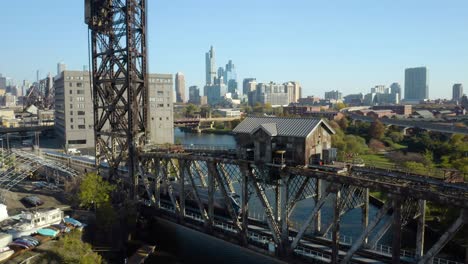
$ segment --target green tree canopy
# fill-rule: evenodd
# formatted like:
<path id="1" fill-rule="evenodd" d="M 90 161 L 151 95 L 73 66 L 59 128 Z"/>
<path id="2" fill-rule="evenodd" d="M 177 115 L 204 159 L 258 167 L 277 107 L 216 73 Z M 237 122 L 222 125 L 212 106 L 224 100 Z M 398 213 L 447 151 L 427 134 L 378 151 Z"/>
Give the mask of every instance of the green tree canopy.
<path id="1" fill-rule="evenodd" d="M 369 134 L 371 137 L 372 138 L 380 140 L 382 139 L 385 133 L 385 127 L 379 120 L 375 120 L 371 125 L 369 129 Z"/>
<path id="2" fill-rule="evenodd" d="M 79 198 L 81 206 L 88 208 L 92 207 L 94 204 L 97 208 L 104 204 L 110 202 L 111 195 L 110 197 L 111 192 L 116 188 L 112 185 L 106 181 L 100 176 L 95 173 L 87 173 L 83 179 L 80 185 Z"/>

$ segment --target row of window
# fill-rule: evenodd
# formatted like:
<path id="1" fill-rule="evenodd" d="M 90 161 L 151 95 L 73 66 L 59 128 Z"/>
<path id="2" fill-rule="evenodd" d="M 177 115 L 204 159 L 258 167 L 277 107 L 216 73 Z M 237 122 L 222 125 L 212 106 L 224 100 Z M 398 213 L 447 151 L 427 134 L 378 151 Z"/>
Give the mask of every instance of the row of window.
<path id="1" fill-rule="evenodd" d="M 76 94 L 83 94 L 86 92 L 83 90 L 76 90 Z M 77 87 L 82 87 L 82 84 L 81 83 L 77 83 Z M 69 91 L 69 94 L 73 94 L 73 90 L 71 88 Z M 71 85 L 72 83 L 70 83 L 70 87 L 72 87 L 72 85 Z"/>
<path id="2" fill-rule="evenodd" d="M 84 80 L 84 77 L 82 76 L 68 76 L 67 75 L 66 80 Z"/>
<path id="3" fill-rule="evenodd" d="M 85 111 L 77 111 L 77 115 L 81 116 L 84 115 L 85 115 Z M 74 111 L 70 111 L 70 115 L 73 115 L 74 113 Z"/>
<path id="4" fill-rule="evenodd" d="M 85 108 L 85 104 L 81 103 L 77 103 L 79 104 L 76 104 L 76 108 L 80 109 L 84 109 Z M 73 104 L 70 104 L 70 109 L 73 109 Z"/>
<path id="5" fill-rule="evenodd" d="M 77 129 L 86 129 L 86 126 L 84 125 L 79 125 L 78 124 Z M 70 129 L 74 129 L 74 125 L 70 125 Z"/>

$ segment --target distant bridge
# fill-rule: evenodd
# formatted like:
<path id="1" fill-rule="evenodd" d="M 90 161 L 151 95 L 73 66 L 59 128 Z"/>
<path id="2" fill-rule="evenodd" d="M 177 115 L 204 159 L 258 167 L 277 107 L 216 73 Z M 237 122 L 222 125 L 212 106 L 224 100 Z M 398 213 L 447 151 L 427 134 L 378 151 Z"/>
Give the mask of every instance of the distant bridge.
<path id="1" fill-rule="evenodd" d="M 437 124 L 430 122 L 426 121 L 404 120 L 399 119 L 383 118 L 378 118 L 379 121 L 386 125 L 390 125 L 407 128 L 418 128 L 430 131 L 452 134 L 461 134 L 468 135 L 468 128 L 464 127 L 457 127 L 452 124 L 448 125 Z M 348 114 L 349 117 L 354 120 L 358 120 L 366 122 L 373 122 L 377 120 L 372 117 L 365 116 L 354 114 Z"/>
<path id="2" fill-rule="evenodd" d="M 223 122 L 227 122 L 236 120 L 240 120 L 242 118 L 239 116 L 235 117 L 224 117 L 204 118 L 186 118 L 178 119 L 174 120 L 174 125 L 177 126 L 183 126 L 196 127 L 203 123 Z"/>
<path id="3" fill-rule="evenodd" d="M 39 132 L 47 130 L 52 130 L 54 129 L 54 125 L 48 125 L 44 126 L 28 126 L 12 127 L 6 128 L 8 127 L 0 127 L 0 134 L 14 133 L 23 132 L 32 132 L 37 131 Z"/>

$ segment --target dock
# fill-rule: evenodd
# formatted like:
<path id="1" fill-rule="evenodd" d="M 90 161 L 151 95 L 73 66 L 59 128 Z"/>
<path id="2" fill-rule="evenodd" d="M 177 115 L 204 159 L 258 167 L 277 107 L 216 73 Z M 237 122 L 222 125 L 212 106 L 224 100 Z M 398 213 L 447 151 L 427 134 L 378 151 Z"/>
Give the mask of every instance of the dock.
<path id="1" fill-rule="evenodd" d="M 127 263 L 130 264 L 140 264 L 144 263 L 147 258 L 153 253 L 154 253 L 156 247 L 155 246 L 145 245 L 147 244 L 143 245 L 129 258 Z"/>

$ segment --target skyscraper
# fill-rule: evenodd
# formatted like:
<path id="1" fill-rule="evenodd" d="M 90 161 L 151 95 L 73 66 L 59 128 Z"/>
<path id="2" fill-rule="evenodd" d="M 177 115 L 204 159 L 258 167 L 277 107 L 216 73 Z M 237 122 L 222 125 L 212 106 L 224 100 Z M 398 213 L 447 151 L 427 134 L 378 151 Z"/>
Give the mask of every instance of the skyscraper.
<path id="1" fill-rule="evenodd" d="M 64 62 L 59 62 L 57 65 L 57 75 L 58 77 L 61 73 L 62 72 L 66 70 L 66 64 L 62 63 Z"/>
<path id="2" fill-rule="evenodd" d="M 5 90 L 7 85 L 6 78 L 7 77 L 3 77 L 0 73 L 0 89 Z"/>
<path id="3" fill-rule="evenodd" d="M 254 91 L 256 88 L 257 83 L 256 82 L 256 78 L 245 78 L 243 81 L 243 94 L 246 95 L 250 92 Z"/>
<path id="4" fill-rule="evenodd" d="M 393 94 L 397 94 L 398 103 L 399 102 L 401 102 L 401 94 L 402 96 L 401 88 L 400 84 L 395 82 L 390 85 L 392 95 Z"/>
<path id="5" fill-rule="evenodd" d="M 453 87 L 452 100 L 456 102 L 460 102 L 463 95 L 463 85 L 459 83 L 458 84 L 454 84 Z"/>
<path id="6" fill-rule="evenodd" d="M 200 104 L 200 89 L 196 86 L 190 86 L 189 89 L 189 100 L 188 102 L 192 104 Z"/>
<path id="7" fill-rule="evenodd" d="M 416 68 L 409 68 L 405 70 L 405 101 L 419 101 L 428 99 L 429 97 L 428 76 L 426 67 L 418 67 Z"/>
<path id="8" fill-rule="evenodd" d="M 237 89 L 238 89 L 237 79 L 237 75 L 235 66 L 232 62 L 232 60 L 229 60 L 229 61 L 225 68 L 224 75 L 225 84 L 227 84 L 227 86 L 228 92 L 232 94 L 233 98 L 238 98 L 238 93 Z"/>
<path id="9" fill-rule="evenodd" d="M 185 100 L 185 78 L 183 74 L 184 73 L 178 72 L 175 77 L 175 82 L 176 98 L 176 102 L 179 103 L 183 103 Z"/>
<path id="10" fill-rule="evenodd" d="M 210 85 L 214 84 L 214 80 L 216 76 L 216 75 L 215 54 L 213 46 L 211 46 L 209 52 L 206 53 L 206 85 Z"/>

